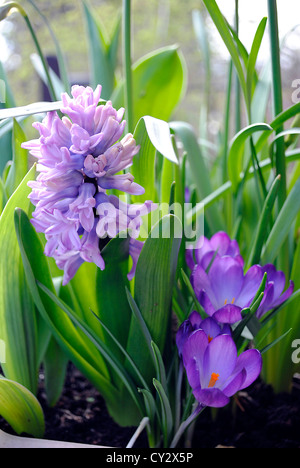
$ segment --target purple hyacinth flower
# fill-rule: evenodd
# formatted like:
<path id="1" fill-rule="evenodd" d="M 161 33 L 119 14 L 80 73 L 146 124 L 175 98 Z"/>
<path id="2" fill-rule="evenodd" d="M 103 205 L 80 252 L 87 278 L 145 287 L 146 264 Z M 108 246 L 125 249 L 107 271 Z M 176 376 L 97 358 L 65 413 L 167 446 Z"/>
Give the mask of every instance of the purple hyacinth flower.
<path id="1" fill-rule="evenodd" d="M 200 265 L 206 270 L 210 265 L 214 258 L 222 256 L 230 256 L 234 258 L 240 262 L 243 267 L 244 261 L 240 253 L 238 244 L 236 240 L 231 240 L 226 232 L 220 231 L 213 235 L 210 240 L 204 236 L 200 236 L 197 242 L 195 249 L 187 249 L 186 254 L 186 258 L 187 264 L 192 271 L 196 264 Z"/>
<path id="2" fill-rule="evenodd" d="M 272 264 L 268 264 L 262 267 L 262 271 L 267 274 L 267 280 L 263 299 L 256 313 L 257 317 L 260 318 L 267 312 L 279 306 L 285 302 L 292 294 L 294 289 L 294 284 L 291 280 L 289 286 L 284 292 L 286 282 L 286 278 L 284 272 L 276 270 L 275 266 Z"/>
<path id="3" fill-rule="evenodd" d="M 262 360 L 261 355 L 258 350 L 254 349 L 247 350 L 238 356 L 236 346 L 231 336 L 225 334 L 221 334 L 209 341 L 207 335 L 203 330 L 200 329 L 195 331 L 189 336 L 184 345 L 182 351 L 183 362 L 189 383 L 193 391 L 194 396 L 201 406 L 222 407 L 228 404 L 231 396 L 252 384 L 258 377 L 261 371 L 262 365 Z"/>
<path id="4" fill-rule="evenodd" d="M 131 134 L 122 137 L 126 123 L 123 119 L 124 109 L 115 110 L 110 101 L 100 105 L 101 85 L 94 89 L 77 85 L 72 87 L 71 98 L 66 92 L 62 96 L 62 118 L 55 112 L 49 112 L 42 122 L 37 122 L 32 125 L 40 133 L 38 138 L 22 144 L 37 160 L 38 175 L 35 181 L 28 182 L 33 192 L 28 196 L 35 207 L 31 221 L 37 231 L 46 234 L 45 254 L 54 258 L 59 268 L 64 270 L 63 285 L 70 281 L 83 262 L 94 262 L 99 268 L 104 269 L 105 265 L 101 255 L 101 239 L 104 232 L 110 237 L 114 237 L 122 230 L 128 230 L 134 234 L 134 240 L 138 237 L 141 224 L 141 216 L 155 207 L 148 202 L 138 205 L 136 213 L 132 205 L 121 206 L 116 196 L 113 200 L 107 197 L 106 190 L 113 189 L 136 195 L 144 194 L 144 188 L 135 182 L 133 176 L 127 172 L 121 173 L 131 166 L 133 158 L 140 150 Z M 140 247 L 138 243 L 130 242 L 130 253 L 133 259 L 133 268 L 129 274 L 129 278 L 133 277 Z M 103 211 L 105 214 L 107 200 L 113 212 L 108 222 L 101 225 Z"/>
<path id="5" fill-rule="evenodd" d="M 227 256 L 223 257 L 216 257 L 211 267 L 207 273 L 202 266 L 196 265 L 193 270 L 191 277 L 191 282 L 199 301 L 206 313 L 220 323 L 234 324 L 242 319 L 241 311 L 250 305 L 261 283 L 264 274 L 263 270 L 259 265 L 255 265 L 250 268 L 245 275 L 241 264 L 239 260 L 232 257 Z"/>

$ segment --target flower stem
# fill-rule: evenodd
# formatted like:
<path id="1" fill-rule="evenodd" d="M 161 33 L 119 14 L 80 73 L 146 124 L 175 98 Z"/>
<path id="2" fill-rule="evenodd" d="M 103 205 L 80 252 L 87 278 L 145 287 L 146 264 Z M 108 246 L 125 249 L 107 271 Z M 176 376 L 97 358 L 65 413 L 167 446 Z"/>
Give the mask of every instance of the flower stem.
<path id="1" fill-rule="evenodd" d="M 125 106 L 127 114 L 127 132 L 133 132 L 134 128 L 133 107 L 132 80 L 131 55 L 131 0 L 123 0 L 123 59 L 125 79 Z"/>
<path id="2" fill-rule="evenodd" d="M 199 404 L 195 410 L 192 413 L 186 420 L 182 422 L 171 443 L 169 448 L 175 448 L 177 445 L 181 437 L 184 433 L 186 430 L 204 409 L 206 407 Z"/>

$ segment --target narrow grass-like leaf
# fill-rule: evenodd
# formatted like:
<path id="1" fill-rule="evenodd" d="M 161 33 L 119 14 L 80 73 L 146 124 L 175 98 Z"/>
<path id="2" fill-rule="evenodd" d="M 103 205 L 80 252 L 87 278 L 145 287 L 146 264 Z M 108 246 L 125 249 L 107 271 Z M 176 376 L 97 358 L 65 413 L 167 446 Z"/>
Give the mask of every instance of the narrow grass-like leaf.
<path id="1" fill-rule="evenodd" d="M 168 447 L 169 439 L 173 426 L 173 418 L 169 400 L 167 396 L 161 383 L 157 379 L 153 379 L 153 384 L 156 389 L 160 399 L 161 405 L 161 410 L 162 416 L 161 418 L 162 430 L 164 441 L 164 448 Z"/>
<path id="2" fill-rule="evenodd" d="M 124 367 L 116 358 L 114 354 L 99 337 L 95 333 L 83 320 L 76 316 L 72 310 L 62 301 L 42 284 L 37 282 L 39 288 L 44 291 L 57 306 L 63 310 L 73 323 L 80 328 L 90 341 L 100 352 L 103 357 L 118 375 L 129 392 L 138 409 L 142 412 L 141 402 L 135 385 L 131 377 L 127 372 Z"/>
<path id="3" fill-rule="evenodd" d="M 251 109 L 252 94 L 253 86 L 253 81 L 255 70 L 256 63 L 261 44 L 264 34 L 266 26 L 267 18 L 263 18 L 260 23 L 256 31 L 249 56 L 247 65 L 246 80 L 247 91 L 248 103 L 248 108 Z"/>
<path id="4" fill-rule="evenodd" d="M 204 3 L 208 11 L 210 16 L 219 32 L 223 41 L 227 48 L 229 52 L 237 72 L 242 90 L 245 98 L 246 99 L 247 94 L 246 83 L 243 69 L 240 60 L 239 54 L 227 24 L 215 0 L 203 0 Z"/>
<path id="5" fill-rule="evenodd" d="M 292 225 L 295 219 L 299 212 L 300 208 L 300 178 L 295 184 L 292 189 L 288 195 L 286 200 L 276 219 L 272 229 L 268 237 L 264 248 L 262 252 L 262 259 L 263 263 L 272 263 L 275 259 L 279 252 L 280 248 L 286 239 L 290 231 Z"/>
<path id="6" fill-rule="evenodd" d="M 268 124 L 262 123 L 256 123 L 246 127 L 236 134 L 231 143 L 229 152 L 228 157 L 228 170 L 229 178 L 232 183 L 232 190 L 236 191 L 241 180 L 241 174 L 243 170 L 243 158 L 245 143 L 248 137 L 252 136 L 255 132 L 262 131 L 268 132 L 273 130 Z"/>
<path id="7" fill-rule="evenodd" d="M 258 224 L 256 231 L 255 238 L 247 262 L 247 266 L 249 267 L 254 264 L 258 264 L 259 263 L 264 242 L 267 236 L 269 223 L 271 216 L 272 210 L 274 206 L 278 192 L 281 177 L 279 174 L 275 179 L 265 200 L 263 208 Z"/>
<path id="8" fill-rule="evenodd" d="M 209 170 L 204 159 L 194 131 L 191 125 L 185 122 L 175 121 L 170 122 L 170 128 L 174 131 L 175 135 L 182 143 L 187 155 L 187 160 L 189 164 L 194 182 L 197 188 L 198 195 L 201 200 L 213 192 Z M 205 215 L 212 231 L 215 232 L 224 228 L 221 215 L 213 205 L 211 208 L 206 211 Z"/>

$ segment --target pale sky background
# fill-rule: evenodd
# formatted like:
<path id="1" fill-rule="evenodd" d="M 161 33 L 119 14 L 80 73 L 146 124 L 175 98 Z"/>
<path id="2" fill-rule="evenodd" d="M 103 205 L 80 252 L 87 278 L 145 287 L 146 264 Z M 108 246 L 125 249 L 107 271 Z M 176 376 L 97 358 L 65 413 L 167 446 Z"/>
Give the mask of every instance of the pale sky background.
<path id="1" fill-rule="evenodd" d="M 268 15 L 268 4 L 267 0 L 239 0 L 239 17 L 240 19 L 239 34 L 240 39 L 249 51 L 257 28 L 262 18 Z M 291 49 L 300 50 L 300 0 L 277 0 L 279 30 L 280 38 L 282 38 L 296 26 L 299 25 L 296 31 L 288 35 L 285 44 Z M 232 25 L 234 21 L 234 0 L 217 0 L 217 4 L 224 15 Z M 261 47 L 259 59 L 263 60 L 269 56 L 269 52 L 268 25 L 267 25 L 264 38 Z M 226 57 L 228 55 L 227 50 L 222 42 L 220 36 L 216 33 L 217 46 L 220 53 Z"/>

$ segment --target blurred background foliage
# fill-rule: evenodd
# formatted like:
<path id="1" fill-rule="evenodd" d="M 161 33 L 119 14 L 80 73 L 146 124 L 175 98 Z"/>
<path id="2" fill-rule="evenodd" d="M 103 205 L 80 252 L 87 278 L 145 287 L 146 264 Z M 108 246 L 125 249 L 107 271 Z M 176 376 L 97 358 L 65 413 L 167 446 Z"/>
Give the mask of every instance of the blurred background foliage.
<path id="1" fill-rule="evenodd" d="M 185 98 L 176 110 L 175 119 L 190 122 L 198 130 L 202 102 L 207 101 L 205 86 L 206 73 L 205 66 L 205 51 L 201 49 L 193 23 L 193 10 L 202 11 L 209 40 L 211 88 L 208 119 L 203 119 L 207 124 L 208 135 L 214 140 L 222 128 L 226 95 L 229 57 L 210 18 L 201 0 L 132 0 L 132 60 L 134 61 L 160 47 L 175 44 L 179 46 L 185 58 L 188 76 Z M 17 105 L 25 105 L 42 99 L 42 85 L 29 57 L 34 49 L 31 37 L 21 15 L 16 13 L 0 23 L 0 56 L 8 77 Z M 67 65 L 70 81 L 74 83 L 87 83 L 89 79 L 88 49 L 86 27 L 81 0 L 54 0 L 50 2 L 43 0 L 35 0 L 36 5 L 49 23 L 62 49 Z M 292 13 L 295 1 L 289 1 L 290 9 L 282 10 L 285 2 L 279 2 L 279 24 L 282 28 L 282 36 L 291 31 L 282 45 L 281 54 L 284 107 L 289 107 L 292 103 L 292 96 L 300 97 L 293 86 L 295 79 L 300 76 L 300 30 L 292 22 L 297 20 Z M 240 29 L 239 33 L 246 46 L 252 42 L 254 32 L 266 6 L 266 2 L 260 2 L 260 8 L 255 9 L 255 3 L 239 2 Z M 43 50 L 45 56 L 55 56 L 55 46 L 45 22 L 29 0 L 21 0 L 20 3 L 28 14 Z M 122 0 L 90 0 L 88 3 L 110 36 L 122 8 Z M 219 5 L 229 22 L 234 22 L 234 1 L 222 0 Z M 263 67 L 269 53 L 268 34 L 265 36 L 265 51 L 258 60 L 258 69 Z M 122 57 L 119 49 L 118 74 L 122 74 Z M 288 17 L 290 23 L 285 23 Z"/>

